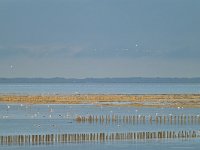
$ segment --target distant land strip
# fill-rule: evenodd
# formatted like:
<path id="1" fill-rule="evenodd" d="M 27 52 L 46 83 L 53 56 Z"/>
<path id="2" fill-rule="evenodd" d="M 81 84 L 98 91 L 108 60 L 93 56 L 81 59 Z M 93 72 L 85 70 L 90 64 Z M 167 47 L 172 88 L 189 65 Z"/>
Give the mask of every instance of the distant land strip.
<path id="1" fill-rule="evenodd" d="M 64 78 L 56 77 L 54 78 L 0 78 L 0 83 L 200 83 L 200 77 L 194 78 L 163 78 L 157 77 L 153 78 L 137 77 L 119 78 L 85 78 L 81 79 L 73 78 Z"/>
<path id="2" fill-rule="evenodd" d="M 148 95 L 128 95 L 126 94 L 122 95 L 120 94 L 116 95 L 108 94 L 110 95 L 98 94 L 82 95 L 76 94 L 78 95 L 29 95 L 25 96 L 15 95 L 0 95 L 0 103 L 12 103 L 39 104 L 93 104 L 99 106 L 122 106 L 127 107 L 131 106 L 138 107 L 171 107 L 180 109 L 187 108 L 200 108 L 200 94 L 164 94 L 154 95 L 156 94 Z"/>

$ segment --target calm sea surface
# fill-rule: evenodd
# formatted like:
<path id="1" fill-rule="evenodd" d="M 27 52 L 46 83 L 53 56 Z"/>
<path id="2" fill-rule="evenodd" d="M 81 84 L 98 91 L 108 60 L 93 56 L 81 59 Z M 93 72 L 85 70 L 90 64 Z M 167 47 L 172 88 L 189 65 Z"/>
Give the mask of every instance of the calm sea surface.
<path id="1" fill-rule="evenodd" d="M 148 122 L 148 116 L 182 116 L 200 116 L 200 109 L 181 108 L 148 108 L 126 107 L 119 107 L 121 106 L 112 107 L 96 106 L 95 104 L 71 105 L 67 105 L 61 104 L 57 105 L 53 104 L 38 105 L 18 104 L 12 104 L 0 103 L 0 136 L 15 135 L 51 134 L 74 133 L 98 133 L 102 132 L 109 133 L 121 132 L 119 133 L 130 132 L 134 132 L 147 131 L 151 132 L 162 131 L 196 131 L 198 134 L 200 130 L 200 122 L 196 122 L 186 121 L 185 123 L 177 122 L 172 124 L 167 121 L 166 123 L 156 123 L 155 120 L 151 123 Z M 153 84 L 151 83 L 145 84 L 79 84 L 74 84 L 0 84 L 0 94 L 15 94 L 26 95 L 43 94 L 45 95 L 52 94 L 112 94 L 186 94 L 190 93 L 195 94 L 200 94 L 200 84 Z M 20 150 L 34 150 L 38 149 L 45 150 L 55 150 L 59 149 L 62 150 L 69 149 L 67 150 L 78 149 L 84 150 L 93 149 L 98 150 L 102 149 L 109 150 L 123 149 L 127 150 L 132 149 L 141 150 L 169 150 L 184 149 L 199 150 L 200 144 L 200 137 L 192 139 L 162 139 L 142 140 L 124 141 L 102 142 L 65 143 L 61 143 L 46 145 L 20 145 L 16 144 L 10 145 L 0 145 L 0 150 L 13 150 L 11 149 Z M 140 116 L 146 116 L 146 123 L 125 123 L 121 121 L 114 123 L 79 123 L 74 119 L 78 116 L 88 116 L 90 115 L 110 115 L 127 116 L 131 115 Z"/>
<path id="2" fill-rule="evenodd" d="M 90 84 L 86 83 L 82 84 L 78 83 L 70 84 L 33 84 L 29 83 L 31 84 L 0 84 L 0 94 L 67 94 L 119 94 L 174 94 L 172 93 L 179 94 L 186 94 L 184 93 L 199 94 L 200 92 L 200 84 L 189 83 L 185 84 L 179 83 L 132 83 L 122 83 L 106 84 L 108 83 L 102 84 Z"/>

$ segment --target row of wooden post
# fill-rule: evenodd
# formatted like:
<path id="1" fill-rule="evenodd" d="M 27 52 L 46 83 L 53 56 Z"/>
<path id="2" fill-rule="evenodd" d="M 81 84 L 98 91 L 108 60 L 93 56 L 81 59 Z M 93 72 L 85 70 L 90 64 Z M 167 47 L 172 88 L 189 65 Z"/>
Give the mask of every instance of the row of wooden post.
<path id="1" fill-rule="evenodd" d="M 117 133 L 88 133 L 68 134 L 57 134 L 37 135 L 14 135 L 0 136 L 0 141 L 1 145 L 28 144 L 36 145 L 43 144 L 47 144 L 60 143 L 65 142 L 63 143 L 72 142 L 81 142 L 92 141 L 96 142 L 113 141 L 137 140 L 161 139 L 178 138 L 182 138 L 186 139 L 193 138 L 199 138 L 200 136 L 197 131 L 181 131 L 177 132 L 173 131 L 159 131 L 157 132 L 137 132 Z"/>
<path id="2" fill-rule="evenodd" d="M 76 117 L 76 121 L 79 123 L 87 123 L 85 122 L 92 123 L 116 123 L 120 122 L 127 123 L 146 123 L 147 120 L 150 123 L 155 122 L 156 124 L 160 123 L 159 124 L 165 123 L 164 124 L 168 123 L 173 124 L 179 123 L 177 124 L 200 124 L 200 116 L 198 115 L 194 116 L 178 115 L 179 116 L 174 115 L 162 116 L 157 115 L 153 116 L 135 115 L 131 116 L 110 115 L 99 115 L 101 116 L 95 115 L 91 115 L 87 116 L 78 116 Z"/>

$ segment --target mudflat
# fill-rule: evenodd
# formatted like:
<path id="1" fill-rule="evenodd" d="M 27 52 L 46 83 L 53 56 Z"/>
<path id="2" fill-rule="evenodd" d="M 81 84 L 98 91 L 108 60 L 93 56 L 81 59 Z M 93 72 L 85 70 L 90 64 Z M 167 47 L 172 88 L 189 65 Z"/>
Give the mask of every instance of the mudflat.
<path id="1" fill-rule="evenodd" d="M 105 105 L 109 105 L 116 106 L 114 105 L 126 106 L 147 107 L 174 107 L 183 108 L 181 107 L 190 108 L 200 108 L 200 94 L 163 94 L 155 95 L 157 94 L 147 95 L 130 95 L 124 94 L 126 95 L 120 94 L 112 95 L 96 94 L 82 95 L 76 94 L 78 95 L 0 95 L 0 103 L 17 103 L 38 104 L 88 104 Z"/>

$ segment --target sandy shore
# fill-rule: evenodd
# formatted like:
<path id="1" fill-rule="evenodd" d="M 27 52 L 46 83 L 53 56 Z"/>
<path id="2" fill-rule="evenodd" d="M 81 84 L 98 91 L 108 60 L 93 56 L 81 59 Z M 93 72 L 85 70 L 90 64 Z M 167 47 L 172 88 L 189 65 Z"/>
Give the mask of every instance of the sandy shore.
<path id="1" fill-rule="evenodd" d="M 0 95 L 0 102 L 3 103 L 18 103 L 39 104 L 86 104 L 107 105 L 114 105 L 127 106 L 148 107 L 175 107 L 200 108 L 200 94 L 162 94 L 160 95 L 70 95 L 66 96 L 62 95 L 40 96 L 31 95 L 27 96 L 7 95 Z"/>

